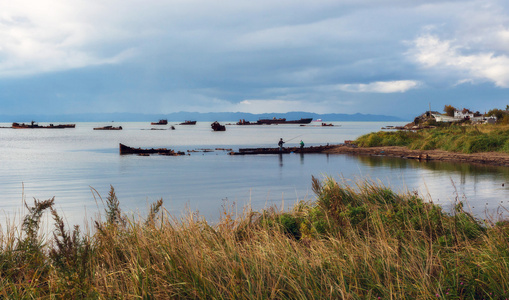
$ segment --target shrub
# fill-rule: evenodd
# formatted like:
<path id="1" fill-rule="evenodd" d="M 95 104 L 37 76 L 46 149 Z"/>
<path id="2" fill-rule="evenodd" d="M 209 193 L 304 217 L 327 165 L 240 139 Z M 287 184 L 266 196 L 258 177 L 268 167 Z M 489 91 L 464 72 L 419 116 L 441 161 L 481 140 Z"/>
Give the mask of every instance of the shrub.
<path id="1" fill-rule="evenodd" d="M 282 226 L 285 233 L 294 238 L 298 240 L 301 236 L 300 227 L 300 223 L 296 217 L 290 214 L 286 213 L 281 215 L 280 215 L 278 220 L 281 225 Z"/>

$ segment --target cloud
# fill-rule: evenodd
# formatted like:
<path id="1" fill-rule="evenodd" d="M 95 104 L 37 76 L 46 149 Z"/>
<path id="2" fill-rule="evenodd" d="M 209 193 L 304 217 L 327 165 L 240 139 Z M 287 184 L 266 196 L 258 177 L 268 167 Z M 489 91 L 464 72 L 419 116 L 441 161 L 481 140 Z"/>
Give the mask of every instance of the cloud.
<path id="1" fill-rule="evenodd" d="M 399 81 L 388 81 L 384 82 L 382 81 L 374 82 L 367 84 L 342 84 L 336 85 L 336 88 L 342 91 L 348 92 L 359 93 L 401 93 L 406 92 L 412 89 L 418 88 L 421 84 L 420 82 L 412 80 L 401 80 Z"/>
<path id="2" fill-rule="evenodd" d="M 242 101 L 235 106 L 236 111 L 244 112 L 257 113 L 273 112 L 276 113 L 284 113 L 290 111 L 306 111 L 305 106 L 306 108 L 310 107 L 306 103 L 302 101 L 280 100 L 259 100 L 253 99 L 251 100 L 246 100 Z"/>
<path id="3" fill-rule="evenodd" d="M 357 113 L 354 107 L 358 104 L 350 99 L 317 100 L 312 101 L 306 100 L 274 99 L 247 99 L 249 100 L 244 100 L 236 104 L 230 104 L 230 106 L 223 111 L 256 113 L 283 113 L 295 111 L 302 111 L 322 114 L 331 113 Z M 363 110 L 366 112 L 369 110 Z"/>
<path id="4" fill-rule="evenodd" d="M 263 0 L 254 2 L 230 0 L 219 1 L 199 0 L 108 0 L 43 0 L 0 0 L 0 79 L 14 78 L 0 81 L 0 98 L 13 103 L 12 99 L 36 99 L 41 105 L 25 105 L 32 110 L 49 110 L 46 103 L 74 103 L 70 109 L 139 111 L 143 112 L 210 111 L 284 112 L 293 110 L 385 113 L 413 112 L 422 99 L 467 99 L 457 95 L 459 91 L 473 99 L 486 91 L 472 93 L 484 87 L 500 92 L 493 84 L 477 85 L 481 81 L 495 82 L 500 88 L 509 85 L 507 78 L 509 47 L 509 4 L 503 0 L 390 0 L 384 1 L 362 0 L 283 0 L 279 1 Z M 432 86 L 441 81 L 448 86 L 439 90 Z M 51 111 L 57 111 L 61 105 L 54 105 Z"/>
<path id="5" fill-rule="evenodd" d="M 467 45 L 463 45 L 454 40 L 443 40 L 433 35 L 427 34 L 417 38 L 413 42 L 413 48 L 409 53 L 417 63 L 425 68 L 456 71 L 460 72 L 470 78 L 460 78 L 460 82 L 489 81 L 494 82 L 496 86 L 504 88 L 509 88 L 509 57 L 505 54 L 499 54 L 497 55 L 493 52 L 474 51 Z M 504 30 L 497 33 L 505 38 L 508 31 Z M 463 52 L 471 52 L 471 54 L 463 54 Z"/>
<path id="6" fill-rule="evenodd" d="M 298 49 L 313 47 L 317 45 L 327 46 L 341 40 L 352 39 L 356 38 L 358 33 L 350 28 L 344 19 L 337 17 L 328 19 L 320 20 L 314 22 L 293 24 L 263 28 L 252 31 L 247 31 L 242 33 L 234 40 L 233 45 L 236 49 L 253 51 L 252 50 L 262 51 L 272 49 L 287 49 L 291 48 Z"/>
<path id="7" fill-rule="evenodd" d="M 120 47 L 108 53 L 102 53 L 102 48 L 95 48 L 95 44 L 102 42 L 108 44 L 104 39 L 110 39 L 110 43 L 119 40 L 122 35 L 119 31 L 113 31 L 108 27 L 90 21 L 93 15 L 100 12 L 101 7 L 91 2 L 76 1 L 72 3 L 60 0 L 46 1 L 39 1 L 20 0 L 14 2 L 2 3 L 2 12 L 0 12 L 0 77 L 7 77 L 29 75 L 80 68 L 90 66 L 119 63 L 134 55 L 135 51 L 133 47 Z"/>

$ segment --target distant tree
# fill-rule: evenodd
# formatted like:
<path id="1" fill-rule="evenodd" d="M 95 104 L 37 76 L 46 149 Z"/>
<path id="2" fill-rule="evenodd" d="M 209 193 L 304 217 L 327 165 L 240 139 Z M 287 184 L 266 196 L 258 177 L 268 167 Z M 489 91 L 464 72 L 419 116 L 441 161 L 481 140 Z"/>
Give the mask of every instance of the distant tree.
<path id="1" fill-rule="evenodd" d="M 447 116 L 451 116 L 452 118 L 454 115 L 455 110 L 456 112 L 456 108 L 450 105 L 445 105 L 444 108 L 444 112 L 445 112 Z"/>
<path id="2" fill-rule="evenodd" d="M 497 122 L 501 123 L 505 120 L 503 119 L 509 118 L 508 113 L 507 111 L 495 108 L 495 109 L 490 110 L 486 115 L 489 116 L 494 116 L 497 118 Z"/>

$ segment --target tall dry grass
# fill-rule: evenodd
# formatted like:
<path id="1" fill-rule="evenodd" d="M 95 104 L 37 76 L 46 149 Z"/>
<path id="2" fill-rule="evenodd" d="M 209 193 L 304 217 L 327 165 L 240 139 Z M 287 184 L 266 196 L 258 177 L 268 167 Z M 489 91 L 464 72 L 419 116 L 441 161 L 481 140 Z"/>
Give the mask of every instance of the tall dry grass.
<path id="1" fill-rule="evenodd" d="M 290 211 L 284 212 L 274 209 L 259 212 L 247 211 L 237 218 L 226 208 L 219 223 L 212 226 L 197 214 L 190 213 L 187 217 L 177 219 L 163 210 L 162 201 L 155 202 L 146 218 L 127 216 L 120 211 L 120 203 L 112 188 L 107 200 L 105 219 L 96 221 L 94 234 L 83 234 L 78 227 L 68 230 L 53 207 L 53 201 L 37 201 L 26 216 L 19 234 L 13 228 L 2 236 L 0 254 L 0 296 L 11 299 L 42 298 L 107 299 L 339 299 L 433 299 L 439 298 L 460 299 L 502 299 L 509 296 L 509 227 L 507 223 L 482 223 L 463 210 L 462 203 L 458 201 L 453 215 L 444 213 L 439 206 L 423 201 L 416 193 L 398 194 L 383 186 L 368 182 L 361 182 L 354 187 L 329 178 L 321 182 L 313 178 L 313 187 L 317 195 L 316 201 L 299 203 Z M 49 209 L 55 222 L 54 237 L 34 236 L 41 215 Z"/>

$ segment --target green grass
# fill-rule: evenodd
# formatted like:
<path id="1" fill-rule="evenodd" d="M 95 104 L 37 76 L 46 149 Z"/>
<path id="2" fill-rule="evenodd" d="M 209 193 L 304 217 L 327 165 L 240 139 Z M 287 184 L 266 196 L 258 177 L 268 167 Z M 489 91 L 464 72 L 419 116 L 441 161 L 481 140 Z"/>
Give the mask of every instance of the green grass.
<path id="1" fill-rule="evenodd" d="M 386 187 L 369 182 L 361 182 L 353 186 L 328 178 L 321 182 L 313 178 L 316 201 L 297 203 L 291 211 L 283 212 L 273 208 L 259 212 L 247 211 L 238 218 L 226 207 L 220 221 L 213 226 L 194 213 L 179 220 L 167 214 L 161 200 L 154 204 L 145 219 L 128 217 L 120 211 L 120 202 L 112 188 L 107 200 L 105 220 L 96 220 L 94 233 L 84 234 L 76 227 L 69 231 L 53 207 L 54 200 L 36 201 L 25 218 L 20 231 L 13 225 L 0 237 L 0 297 L 12 299 L 42 298 L 103 299 L 161 298 L 166 299 L 364 299 L 437 299 L 502 299 L 509 296 L 509 223 L 482 223 L 463 210 L 463 203 L 457 202 L 454 214 L 446 214 L 441 207 L 425 201 L 416 193 L 399 194 Z M 41 216 L 48 210 L 52 213 L 55 225 L 52 238 L 37 234 Z"/>
<path id="2" fill-rule="evenodd" d="M 390 146 L 402 146 L 411 149 L 429 150 L 438 149 L 454 152 L 466 153 L 489 152 L 498 152 L 509 153 L 509 126 L 492 125 L 472 126 L 451 125 L 447 127 L 441 127 L 417 131 L 408 131 L 386 132 L 383 131 L 367 134 L 360 137 L 355 141 L 357 145 L 363 147 Z"/>

